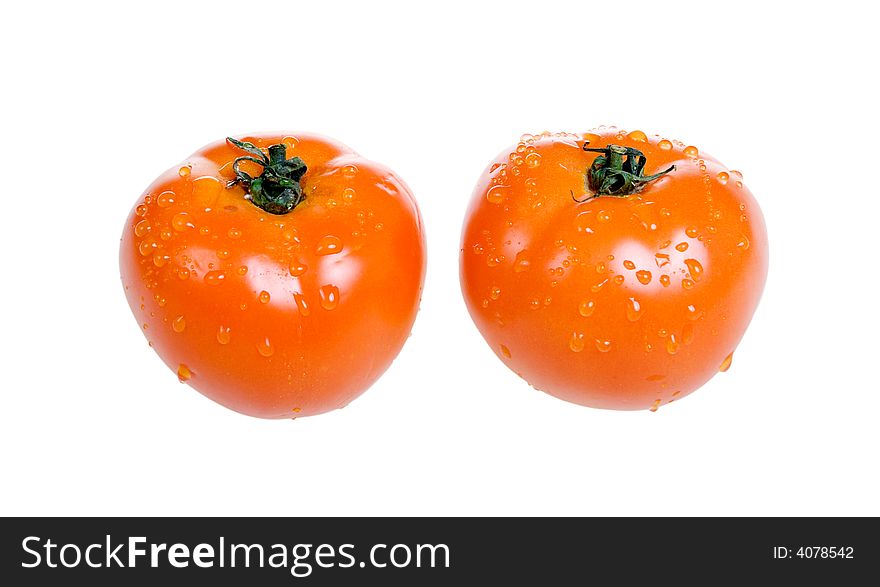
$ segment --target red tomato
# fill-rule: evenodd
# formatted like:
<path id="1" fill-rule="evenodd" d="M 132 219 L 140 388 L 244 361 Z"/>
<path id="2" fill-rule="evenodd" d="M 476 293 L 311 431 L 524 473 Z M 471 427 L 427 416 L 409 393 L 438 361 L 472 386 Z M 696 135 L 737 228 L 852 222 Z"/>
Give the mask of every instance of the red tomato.
<path id="1" fill-rule="evenodd" d="M 718 372 L 726 370 L 758 303 L 767 275 L 768 255 L 766 228 L 759 206 L 742 181 L 742 175 L 694 147 L 636 131 L 627 133 L 613 129 L 587 133 L 527 135 L 491 163 L 477 184 L 464 225 L 461 250 L 461 284 L 466 304 L 480 332 L 503 362 L 537 388 L 568 401 L 594 407 L 616 409 L 653 409 L 691 393 Z"/>
<path id="2" fill-rule="evenodd" d="M 340 143 L 315 135 L 292 133 L 248 137 L 210 144 L 158 178 L 138 201 L 127 219 L 121 242 L 120 265 L 127 300 L 149 343 L 178 377 L 208 397 L 240 413 L 267 418 L 287 418 L 317 414 L 344 406 L 368 388 L 388 367 L 408 337 L 417 312 L 425 271 L 425 240 L 418 207 L 408 187 L 389 169 L 364 159 Z"/>

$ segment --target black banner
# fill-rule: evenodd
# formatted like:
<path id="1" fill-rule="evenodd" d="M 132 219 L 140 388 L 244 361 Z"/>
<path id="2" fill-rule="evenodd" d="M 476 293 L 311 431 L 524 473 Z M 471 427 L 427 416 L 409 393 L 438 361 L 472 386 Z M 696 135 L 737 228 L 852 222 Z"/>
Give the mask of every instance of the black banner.
<path id="1" fill-rule="evenodd" d="M 627 584 L 646 580 L 705 585 L 738 580 L 830 581 L 841 585 L 854 578 L 876 577 L 880 567 L 880 542 L 877 519 L 791 518 L 558 518 L 495 518 L 261 518 L 15 518 L 2 520 L 0 557 L 5 585 L 156 585 L 190 585 L 210 581 L 257 585 L 344 585 L 367 581 L 379 585 L 426 585 L 471 584 L 482 580 L 515 584 L 555 585 L 571 583 Z"/>

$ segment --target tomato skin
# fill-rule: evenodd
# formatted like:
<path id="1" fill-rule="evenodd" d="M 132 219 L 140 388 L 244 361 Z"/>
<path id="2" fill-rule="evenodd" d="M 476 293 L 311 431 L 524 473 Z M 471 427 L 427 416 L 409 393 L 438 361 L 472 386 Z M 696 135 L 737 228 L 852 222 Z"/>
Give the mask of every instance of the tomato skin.
<path id="1" fill-rule="evenodd" d="M 121 240 L 120 267 L 127 300 L 152 347 L 180 379 L 218 403 L 241 413 L 264 418 L 290 418 L 317 414 L 343 407 L 368 388 L 389 366 L 408 337 L 418 309 L 425 272 L 425 239 L 419 209 L 408 187 L 391 170 L 363 158 L 338 142 L 307 133 L 248 135 L 242 139 L 261 148 L 285 142 L 289 157 L 300 156 L 309 167 L 301 182 L 305 200 L 287 215 L 271 215 L 246 200 L 242 186 L 228 187 L 234 159 L 247 154 L 223 141 L 208 145 L 156 179 L 128 216 Z M 259 176 L 259 166 L 241 168 Z"/>
<path id="2" fill-rule="evenodd" d="M 475 188 L 462 232 L 460 267 L 462 292 L 472 319 L 492 349 L 506 365 L 537 388 L 562 399 L 587 406 L 619 410 L 653 409 L 689 394 L 730 364 L 729 358 L 740 341 L 760 299 L 768 268 L 768 248 L 765 224 L 758 204 L 741 181 L 741 175 L 696 149 L 634 131 L 630 134 L 612 129 L 580 134 L 529 135 L 489 164 Z M 675 165 L 677 169 L 645 185 L 639 193 L 624 197 L 602 196 L 589 199 L 584 174 L 598 154 L 583 151 L 585 140 L 591 148 L 612 144 L 639 149 L 647 156 L 646 176 Z"/>

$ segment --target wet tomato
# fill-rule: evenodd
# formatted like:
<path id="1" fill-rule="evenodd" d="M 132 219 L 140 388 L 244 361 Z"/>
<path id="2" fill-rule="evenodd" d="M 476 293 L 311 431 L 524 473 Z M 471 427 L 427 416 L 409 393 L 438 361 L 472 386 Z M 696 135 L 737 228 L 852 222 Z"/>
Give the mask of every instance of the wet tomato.
<path id="1" fill-rule="evenodd" d="M 293 133 L 275 135 L 253 135 L 208 145 L 158 178 L 135 205 L 126 222 L 121 242 L 120 263 L 123 285 L 131 309 L 153 348 L 179 378 L 216 402 L 242 413 L 265 418 L 287 418 L 312 415 L 343 407 L 369 387 L 387 369 L 409 335 L 418 308 L 425 271 L 425 242 L 419 210 L 407 186 L 391 170 L 365 159 L 338 142 L 315 135 Z"/>
<path id="2" fill-rule="evenodd" d="M 519 143 L 493 161 L 479 180 L 465 220 L 461 251 L 461 285 L 469 311 L 481 333 L 503 362 L 537 388 L 569 401 L 601 409 L 654 409 L 693 392 L 717 372 L 726 370 L 758 303 L 766 279 L 768 256 L 766 228 L 759 206 L 742 181 L 742 176 L 694 147 L 636 131 L 627 133 L 613 129 L 580 134 L 524 135 Z"/>

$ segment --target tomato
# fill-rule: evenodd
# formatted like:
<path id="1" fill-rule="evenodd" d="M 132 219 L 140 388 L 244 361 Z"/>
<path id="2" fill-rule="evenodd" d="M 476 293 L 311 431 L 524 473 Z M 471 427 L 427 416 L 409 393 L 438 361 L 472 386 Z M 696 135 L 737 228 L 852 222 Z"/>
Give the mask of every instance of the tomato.
<path id="1" fill-rule="evenodd" d="M 151 346 L 180 379 L 216 402 L 242 413 L 265 418 L 287 418 L 317 414 L 344 406 L 368 388 L 389 366 L 408 337 L 418 309 L 425 271 L 425 241 L 419 209 L 408 187 L 391 170 L 363 158 L 338 142 L 317 135 L 291 133 L 275 135 L 254 135 L 210 144 L 156 179 L 130 213 L 121 239 L 120 262 L 122 280 L 129 305 Z"/>
<path id="2" fill-rule="evenodd" d="M 462 234 L 460 263 L 462 292 L 474 322 L 499 359 L 535 387 L 567 401 L 593 407 L 624 410 L 653 409 L 688 395 L 720 371 L 726 370 L 759 302 L 768 269 L 768 245 L 764 221 L 757 203 L 742 181 L 742 176 L 696 148 L 636 131 L 627 133 L 612 128 L 581 134 L 524 135 L 520 142 L 494 160 L 479 179 L 467 213 Z"/>

